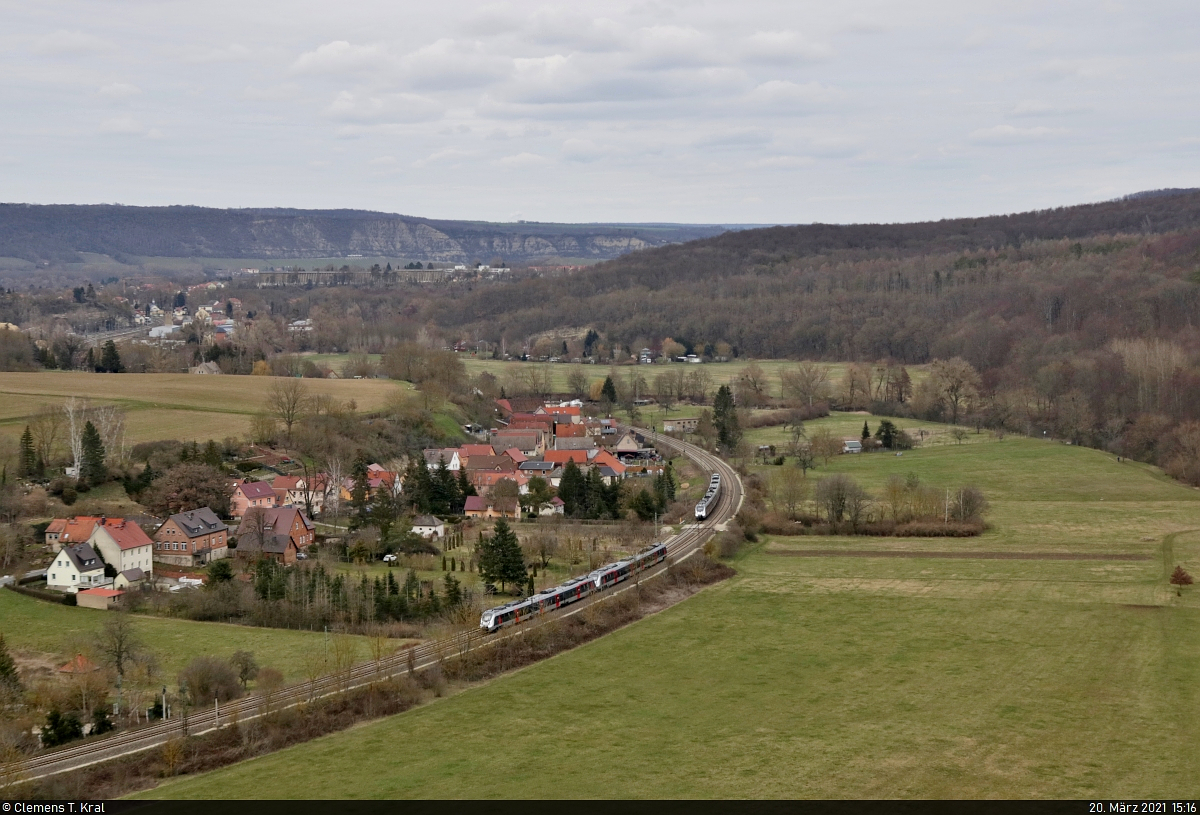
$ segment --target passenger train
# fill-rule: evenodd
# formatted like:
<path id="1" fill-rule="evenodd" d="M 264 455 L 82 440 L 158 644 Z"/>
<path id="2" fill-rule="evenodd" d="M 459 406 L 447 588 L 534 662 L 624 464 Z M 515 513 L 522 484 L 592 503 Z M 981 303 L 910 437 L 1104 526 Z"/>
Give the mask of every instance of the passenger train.
<path id="1" fill-rule="evenodd" d="M 717 504 L 719 500 L 721 488 L 721 477 L 719 473 L 715 473 L 711 476 L 709 486 L 705 495 L 697 504 L 695 508 L 695 520 L 700 521 L 706 520 L 710 512 Z"/>
<path id="2" fill-rule="evenodd" d="M 667 550 L 664 543 L 655 543 L 628 559 L 605 565 L 585 576 L 574 578 L 558 586 L 543 590 L 526 598 L 484 611 L 481 616 L 480 627 L 484 633 L 490 633 L 560 608 L 612 587 L 638 573 L 652 567 L 666 560 Z"/>

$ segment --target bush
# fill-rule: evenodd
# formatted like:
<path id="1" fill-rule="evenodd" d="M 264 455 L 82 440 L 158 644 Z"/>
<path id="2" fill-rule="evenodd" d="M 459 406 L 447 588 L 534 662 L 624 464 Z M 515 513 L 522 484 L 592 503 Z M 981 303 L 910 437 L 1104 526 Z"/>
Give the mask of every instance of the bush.
<path id="1" fill-rule="evenodd" d="M 240 697 L 243 689 L 236 670 L 227 662 L 216 657 L 206 655 L 194 658 L 179 676 L 180 687 L 186 686 L 188 694 L 194 704 L 201 705 L 212 704 L 215 699 L 224 702 Z"/>
<path id="2" fill-rule="evenodd" d="M 77 498 L 77 490 L 71 487 L 66 487 L 61 490 L 60 497 L 61 500 L 64 505 L 69 506 L 73 505 Z"/>
<path id="3" fill-rule="evenodd" d="M 44 747 L 56 747 L 82 737 L 83 733 L 82 724 L 77 716 L 71 713 L 63 714 L 56 709 L 52 709 L 47 715 L 46 723 L 41 729 L 41 739 Z"/>

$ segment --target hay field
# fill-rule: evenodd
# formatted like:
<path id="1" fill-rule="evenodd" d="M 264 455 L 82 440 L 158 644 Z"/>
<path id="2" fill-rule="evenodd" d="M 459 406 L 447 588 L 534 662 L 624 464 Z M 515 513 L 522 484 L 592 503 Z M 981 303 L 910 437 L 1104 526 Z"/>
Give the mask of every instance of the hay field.
<path id="1" fill-rule="evenodd" d="M 27 418 L 42 405 L 59 405 L 68 397 L 86 398 L 97 404 L 118 404 L 127 410 L 127 430 L 131 443 L 162 439 L 202 442 L 247 433 L 251 416 L 263 408 L 273 377 L 232 376 L 205 376 L 182 374 L 98 374 L 83 372 L 46 371 L 35 373 L 0 373 L 0 436 L 16 437 L 21 433 Z M 386 380 L 338 380 L 304 379 L 310 394 L 355 401 L 361 411 L 380 407 L 399 384 Z"/>

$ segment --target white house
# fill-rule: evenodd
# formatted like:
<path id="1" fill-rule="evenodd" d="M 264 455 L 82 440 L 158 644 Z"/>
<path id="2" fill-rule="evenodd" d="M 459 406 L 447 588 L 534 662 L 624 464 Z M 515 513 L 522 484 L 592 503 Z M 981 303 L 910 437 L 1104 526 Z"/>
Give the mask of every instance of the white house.
<path id="1" fill-rule="evenodd" d="M 152 576 L 153 564 L 153 542 L 137 524 L 123 519 L 101 518 L 97 523 L 88 541 L 92 548 L 98 551 L 105 561 L 119 572 L 123 572 L 133 569 L 140 569 L 148 576 Z"/>
<path id="2" fill-rule="evenodd" d="M 57 554 L 47 570 L 46 579 L 49 588 L 74 594 L 81 589 L 95 588 L 111 583 L 105 577 L 105 564 L 88 543 L 66 544 Z"/>
<path id="3" fill-rule="evenodd" d="M 845 439 L 842 453 L 861 453 L 863 448 L 860 440 L 854 439 Z"/>
<path id="4" fill-rule="evenodd" d="M 445 533 L 444 522 L 434 516 L 426 515 L 420 515 L 414 518 L 412 530 L 415 534 L 427 539 L 439 539 L 443 537 Z"/>

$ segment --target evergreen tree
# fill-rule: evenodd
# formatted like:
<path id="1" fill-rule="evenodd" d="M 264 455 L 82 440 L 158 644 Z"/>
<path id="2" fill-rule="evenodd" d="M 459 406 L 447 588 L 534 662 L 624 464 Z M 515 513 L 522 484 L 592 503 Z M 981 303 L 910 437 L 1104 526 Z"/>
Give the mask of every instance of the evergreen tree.
<path id="1" fill-rule="evenodd" d="M 898 430 L 892 421 L 885 419 L 880 422 L 875 434 L 875 438 L 879 440 L 884 448 L 891 450 L 894 446 Z"/>
<path id="2" fill-rule="evenodd" d="M 351 476 L 353 483 L 351 494 L 351 514 L 349 525 L 352 529 L 359 529 L 369 524 L 370 520 L 368 511 L 369 487 L 366 461 L 360 456 L 354 463 Z"/>
<path id="3" fill-rule="evenodd" d="M 93 348 L 89 348 L 86 355 L 84 365 L 84 370 L 91 370 L 96 372 L 100 372 L 96 362 L 95 352 Z"/>
<path id="4" fill-rule="evenodd" d="M 18 691 L 22 688 L 19 676 L 14 660 L 8 650 L 2 633 L 0 633 L 0 689 L 8 689 L 12 691 Z"/>
<path id="5" fill-rule="evenodd" d="M 202 457 L 203 462 L 213 467 L 220 468 L 223 462 L 223 457 L 220 449 L 214 440 L 209 439 L 205 447 Z"/>
<path id="6" fill-rule="evenodd" d="M 103 347 L 101 358 L 98 367 L 102 372 L 117 373 L 123 372 L 124 368 L 117 348 L 113 340 L 107 340 Z"/>
<path id="7" fill-rule="evenodd" d="M 20 440 L 18 463 L 18 477 L 29 477 L 35 475 L 38 468 L 38 460 L 30 427 L 26 425 Z"/>
<path id="8" fill-rule="evenodd" d="M 98 432 L 92 422 L 88 421 L 85 425 L 81 436 L 82 448 L 82 456 L 80 478 L 90 485 L 97 485 L 103 482 L 106 476 L 105 457 L 105 451 Z"/>
<path id="9" fill-rule="evenodd" d="M 389 535 L 397 519 L 397 508 L 390 489 L 385 485 L 381 485 L 376 491 L 369 504 L 370 512 L 368 517 L 370 523 L 378 528 L 380 533 L 380 543 L 386 548 L 389 542 Z"/>
<path id="10" fill-rule="evenodd" d="M 83 736 L 82 724 L 76 715 L 71 713 L 63 714 L 56 709 L 52 709 L 47 715 L 46 725 L 41 728 L 41 739 L 43 747 L 56 747 Z"/>
<path id="11" fill-rule="evenodd" d="M 460 582 L 450 574 L 446 573 L 444 580 L 444 588 L 445 606 L 448 608 L 455 608 L 462 604 L 463 597 Z"/>
<path id="12" fill-rule="evenodd" d="M 501 518 L 497 523 L 491 538 L 485 541 L 479 554 L 479 574 L 488 582 L 500 584 L 502 591 L 509 582 L 519 587 L 523 585 L 527 575 L 522 552 L 516 535 L 511 529 L 505 519 Z"/>
<path id="13" fill-rule="evenodd" d="M 440 457 L 436 471 L 430 479 L 430 509 L 434 514 L 445 515 L 452 511 L 452 507 L 460 503 L 458 496 L 458 485 L 444 458 Z"/>
<path id="14" fill-rule="evenodd" d="M 461 502 L 456 509 L 456 513 L 461 513 L 467 497 L 477 495 L 476 491 L 468 476 L 465 468 L 461 468 L 458 475 L 458 492 Z"/>
<path id="15" fill-rule="evenodd" d="M 564 511 L 567 516 L 577 517 L 583 509 L 586 487 L 583 476 L 577 464 L 573 460 L 569 460 L 564 467 L 558 490 L 559 496 L 564 501 Z"/>
<path id="16" fill-rule="evenodd" d="M 727 454 L 731 453 L 737 446 L 741 438 L 741 433 L 735 405 L 733 395 L 728 385 L 721 385 L 718 389 L 714 398 L 713 407 L 713 423 L 717 432 L 717 442 L 721 450 Z"/>
<path id="17" fill-rule="evenodd" d="M 612 403 L 618 402 L 616 389 L 611 375 L 606 377 L 601 390 L 601 396 L 602 400 Z"/>
<path id="18" fill-rule="evenodd" d="M 863 442 L 868 441 L 871 437 L 871 435 L 867 421 L 864 421 L 863 430 L 862 428 L 861 438 Z"/>
<path id="19" fill-rule="evenodd" d="M 599 519 L 607 514 L 607 497 L 604 483 L 598 467 L 592 466 L 589 470 L 585 479 L 584 504 L 584 512 L 586 517 L 590 519 Z"/>

